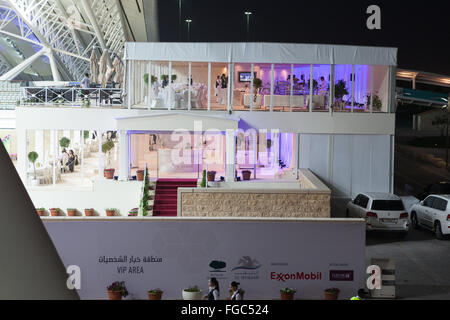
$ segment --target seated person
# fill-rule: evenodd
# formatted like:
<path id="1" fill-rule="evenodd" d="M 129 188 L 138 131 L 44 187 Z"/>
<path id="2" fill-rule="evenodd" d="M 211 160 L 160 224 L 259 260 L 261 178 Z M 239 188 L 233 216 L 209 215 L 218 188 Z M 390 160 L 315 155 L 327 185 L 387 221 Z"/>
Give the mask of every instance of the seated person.
<path id="1" fill-rule="evenodd" d="M 70 150 L 69 153 L 69 157 L 67 163 L 66 161 L 66 165 L 69 167 L 70 172 L 74 172 L 74 167 L 76 158 L 75 157 L 73 150 Z"/>

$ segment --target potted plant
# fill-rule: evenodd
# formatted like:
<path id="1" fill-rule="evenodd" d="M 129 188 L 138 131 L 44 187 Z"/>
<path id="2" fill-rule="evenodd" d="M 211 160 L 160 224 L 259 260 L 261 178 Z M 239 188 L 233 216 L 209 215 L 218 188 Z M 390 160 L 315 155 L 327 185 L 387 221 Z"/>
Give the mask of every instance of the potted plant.
<path id="1" fill-rule="evenodd" d="M 155 289 L 148 291 L 148 296 L 149 300 L 161 300 L 162 298 L 163 291 L 161 289 L 157 288 L 158 289 Z"/>
<path id="2" fill-rule="evenodd" d="M 37 152 L 33 151 L 28 154 L 28 160 L 33 164 L 34 174 L 34 178 L 31 183 L 33 185 L 31 186 L 35 186 L 38 185 L 38 181 L 36 175 L 36 170 L 35 163 L 39 156 Z"/>
<path id="3" fill-rule="evenodd" d="M 202 175 L 202 180 L 200 185 L 202 188 L 206 188 L 206 170 L 203 170 Z"/>
<path id="4" fill-rule="evenodd" d="M 36 210 L 39 216 L 44 216 L 45 214 L 45 208 L 37 208 Z"/>
<path id="5" fill-rule="evenodd" d="M 109 300 L 121 300 L 123 296 L 124 297 L 128 296 L 129 293 L 128 292 L 125 286 L 125 283 L 123 282 L 115 282 L 113 283 L 107 287 L 107 289 Z"/>
<path id="6" fill-rule="evenodd" d="M 76 216 L 77 212 L 77 209 L 73 208 L 68 208 L 67 211 L 68 216 Z"/>
<path id="7" fill-rule="evenodd" d="M 374 95 L 373 98 L 373 110 L 380 111 L 382 108 L 382 102 L 379 96 L 378 95 Z M 370 106 L 371 100 L 371 95 L 367 95 L 367 106 Z"/>
<path id="8" fill-rule="evenodd" d="M 253 81 L 254 97 L 254 102 L 258 101 L 257 100 L 257 95 L 260 89 L 263 85 L 263 84 L 262 80 L 258 78 L 254 78 Z"/>
<path id="9" fill-rule="evenodd" d="M 116 215 L 116 209 L 112 208 L 108 208 L 104 211 L 106 211 L 107 216 L 111 217 Z"/>
<path id="10" fill-rule="evenodd" d="M 62 137 L 59 142 L 61 148 L 68 148 L 70 145 L 70 139 L 69 139 L 66 137 Z"/>
<path id="11" fill-rule="evenodd" d="M 251 171 L 247 170 L 243 170 L 245 171 L 242 171 L 243 180 L 247 181 L 250 180 L 251 176 Z"/>
<path id="12" fill-rule="evenodd" d="M 182 293 L 183 300 L 201 300 L 202 298 L 202 291 L 197 287 L 199 286 L 194 286 L 183 290 Z"/>
<path id="13" fill-rule="evenodd" d="M 144 176 L 145 170 L 137 170 L 136 173 L 137 179 L 138 181 L 142 181 L 144 180 Z"/>
<path id="14" fill-rule="evenodd" d="M 138 214 L 138 208 L 134 208 L 130 210 L 128 216 L 137 216 Z"/>
<path id="15" fill-rule="evenodd" d="M 60 209 L 58 208 L 50 208 L 51 217 L 52 216 L 59 216 Z"/>
<path id="16" fill-rule="evenodd" d="M 343 97 L 349 94 L 348 90 L 346 86 L 346 82 L 343 80 L 338 80 L 338 81 L 335 85 L 334 95 L 335 95 L 337 106 L 341 109 L 345 109 L 345 102 L 343 101 Z"/>
<path id="17" fill-rule="evenodd" d="M 294 295 L 296 292 L 296 290 L 291 288 L 285 288 L 280 290 L 281 300 L 292 300 L 294 299 Z"/>
<path id="18" fill-rule="evenodd" d="M 338 288 L 330 288 L 325 290 L 325 300 L 338 300 L 338 296 L 340 291 Z"/>
<path id="19" fill-rule="evenodd" d="M 177 79 L 177 75 L 175 74 L 174 73 L 171 77 L 172 83 L 176 81 Z"/>
<path id="20" fill-rule="evenodd" d="M 93 216 L 94 214 L 94 209 L 92 208 L 88 208 L 86 209 L 85 210 L 85 216 Z"/>
<path id="21" fill-rule="evenodd" d="M 110 165 L 110 153 L 111 151 L 114 147 L 114 142 L 110 140 L 102 144 L 102 152 L 104 153 L 107 160 L 107 167 L 111 166 Z M 107 179 L 114 179 L 114 177 L 115 169 L 110 168 L 106 168 L 105 170 L 104 168 L 104 175 L 106 178 Z"/>
<path id="22" fill-rule="evenodd" d="M 216 171 L 208 171 L 207 173 L 207 177 L 209 182 L 214 182 L 215 180 Z"/>

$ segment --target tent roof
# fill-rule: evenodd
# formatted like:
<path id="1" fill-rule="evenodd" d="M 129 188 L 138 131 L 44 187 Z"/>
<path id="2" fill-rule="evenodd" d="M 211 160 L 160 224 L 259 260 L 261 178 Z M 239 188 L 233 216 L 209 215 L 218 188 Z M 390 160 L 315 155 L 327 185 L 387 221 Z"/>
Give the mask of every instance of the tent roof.
<path id="1" fill-rule="evenodd" d="M 126 43 L 125 54 L 125 60 L 169 61 L 208 62 L 261 63 L 313 64 L 350 64 L 373 65 L 397 65 L 397 48 L 353 46 L 315 44 L 262 43 L 173 43 L 153 42 L 143 43 Z"/>

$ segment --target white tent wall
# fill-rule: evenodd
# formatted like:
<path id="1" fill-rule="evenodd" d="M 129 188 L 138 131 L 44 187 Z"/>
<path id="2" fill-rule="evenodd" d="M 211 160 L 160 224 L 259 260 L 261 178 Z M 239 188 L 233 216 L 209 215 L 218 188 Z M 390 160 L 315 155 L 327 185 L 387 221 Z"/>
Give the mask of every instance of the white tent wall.
<path id="1" fill-rule="evenodd" d="M 299 168 L 308 168 L 332 189 L 334 197 L 347 198 L 351 198 L 360 192 L 391 192 L 391 179 L 390 175 L 391 169 L 391 137 L 388 135 L 330 135 L 308 134 L 299 134 Z"/>

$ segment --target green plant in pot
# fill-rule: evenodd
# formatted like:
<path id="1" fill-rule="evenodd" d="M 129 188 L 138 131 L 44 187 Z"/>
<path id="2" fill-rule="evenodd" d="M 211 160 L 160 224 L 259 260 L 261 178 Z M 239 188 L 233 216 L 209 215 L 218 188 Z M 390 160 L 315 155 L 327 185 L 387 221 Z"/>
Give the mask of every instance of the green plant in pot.
<path id="1" fill-rule="evenodd" d="M 382 102 L 379 96 L 377 95 L 373 95 L 373 110 L 378 111 L 380 111 L 382 108 Z M 367 95 L 367 98 L 366 105 L 370 107 L 371 101 L 371 95 Z"/>
<path id="2" fill-rule="evenodd" d="M 202 291 L 197 287 L 199 286 L 194 286 L 183 290 L 182 292 L 183 300 L 201 300 L 202 298 Z"/>
<path id="3" fill-rule="evenodd" d="M 28 154 L 28 160 L 33 164 L 34 174 L 34 179 L 32 181 L 32 185 L 34 186 L 38 184 L 37 178 L 36 175 L 36 170 L 35 163 L 39 156 L 37 152 L 33 151 Z"/>
<path id="4" fill-rule="evenodd" d="M 117 209 L 113 208 L 107 208 L 106 210 L 105 208 L 106 214 L 107 216 L 111 217 L 116 215 L 116 213 Z"/>
<path id="5" fill-rule="evenodd" d="M 203 170 L 202 175 L 202 180 L 200 185 L 202 188 L 206 188 L 206 178 L 207 174 L 206 170 Z"/>
<path id="6" fill-rule="evenodd" d="M 102 151 L 105 155 L 107 166 L 106 170 L 105 168 L 104 171 L 104 176 L 108 179 L 113 179 L 114 177 L 115 169 L 109 168 L 110 166 L 110 154 L 115 145 L 114 146 L 114 142 L 110 140 L 109 140 L 102 144 Z"/>
<path id="7" fill-rule="evenodd" d="M 325 300 L 338 300 L 338 298 L 340 291 L 338 288 L 330 288 L 325 290 Z"/>
<path id="8" fill-rule="evenodd" d="M 346 82 L 343 80 L 338 80 L 335 85 L 334 93 L 337 104 L 340 108 L 341 109 L 345 108 L 345 104 L 343 100 L 343 97 L 349 94 L 348 90 L 346 86 Z"/>
<path id="9" fill-rule="evenodd" d="M 281 300 L 293 300 L 296 292 L 296 290 L 292 288 L 285 288 L 280 290 Z"/>
<path id="10" fill-rule="evenodd" d="M 115 282 L 113 283 L 107 287 L 107 289 L 109 300 L 121 300 L 123 296 L 124 297 L 128 296 L 129 293 L 128 292 L 125 285 L 125 282 Z"/>
<path id="11" fill-rule="evenodd" d="M 148 292 L 148 296 L 149 300 L 161 300 L 162 298 L 163 291 L 161 289 L 157 288 L 158 289 L 153 289 L 149 291 Z"/>
<path id="12" fill-rule="evenodd" d="M 254 96 L 254 102 L 258 101 L 257 100 L 257 95 L 260 89 L 262 88 L 263 84 L 262 80 L 258 78 L 254 78 L 253 80 Z"/>
<path id="13" fill-rule="evenodd" d="M 177 75 L 175 74 L 174 73 L 171 77 L 171 81 L 174 82 L 177 80 Z"/>
<path id="14" fill-rule="evenodd" d="M 62 137 L 59 141 L 60 147 L 63 148 L 68 148 L 70 145 L 71 140 L 66 137 Z"/>

